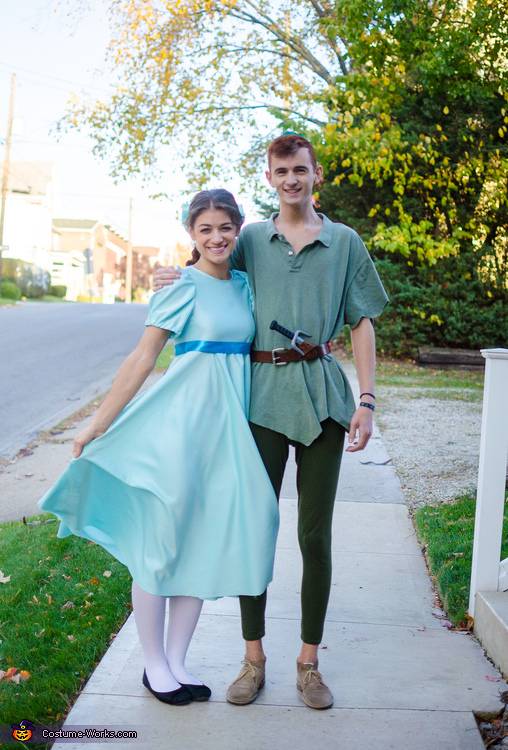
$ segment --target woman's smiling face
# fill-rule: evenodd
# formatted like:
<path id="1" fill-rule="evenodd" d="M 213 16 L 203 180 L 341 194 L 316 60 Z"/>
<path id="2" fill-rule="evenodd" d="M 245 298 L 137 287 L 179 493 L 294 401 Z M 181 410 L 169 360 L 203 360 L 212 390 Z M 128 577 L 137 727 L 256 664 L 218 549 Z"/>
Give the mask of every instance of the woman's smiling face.
<path id="1" fill-rule="evenodd" d="M 221 209 L 210 208 L 200 213 L 197 218 L 194 225 L 189 231 L 201 256 L 198 267 L 208 273 L 218 266 L 226 265 L 229 258 L 234 249 L 239 231 L 238 227 L 233 223 L 228 213 Z"/>

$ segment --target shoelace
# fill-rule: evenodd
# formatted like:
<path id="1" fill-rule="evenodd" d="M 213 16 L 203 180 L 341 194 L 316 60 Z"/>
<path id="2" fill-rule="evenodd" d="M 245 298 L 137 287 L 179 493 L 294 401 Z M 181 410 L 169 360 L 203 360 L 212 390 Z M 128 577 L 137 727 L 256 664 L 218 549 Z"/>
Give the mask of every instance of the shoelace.
<path id="1" fill-rule="evenodd" d="M 259 674 L 260 674 L 259 670 L 255 667 L 253 665 L 249 660 L 245 659 L 241 662 L 244 666 L 239 676 L 235 682 L 238 682 L 240 679 L 249 674 L 256 680 Z"/>
<path id="2" fill-rule="evenodd" d="M 324 685 L 323 681 L 322 676 L 318 670 L 312 667 L 306 672 L 303 681 L 303 685 L 308 685 L 312 678 L 316 679 L 319 684 Z"/>

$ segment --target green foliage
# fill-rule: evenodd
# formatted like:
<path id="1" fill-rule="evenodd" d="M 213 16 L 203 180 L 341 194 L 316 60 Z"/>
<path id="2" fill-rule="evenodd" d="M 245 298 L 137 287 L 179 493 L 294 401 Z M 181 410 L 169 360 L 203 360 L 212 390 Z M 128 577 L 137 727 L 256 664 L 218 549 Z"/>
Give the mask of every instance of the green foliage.
<path id="1" fill-rule="evenodd" d="M 370 249 L 402 255 L 412 262 L 436 263 L 438 258 L 472 249 L 489 264 L 499 286 L 506 288 L 508 219 L 506 182 L 508 178 L 508 18 L 506 1 L 472 0 L 459 4 L 452 0 L 444 0 L 428 7 L 415 0 L 389 0 L 381 5 L 373 0 L 358 4 L 339 0 L 337 25 L 350 41 L 349 53 L 357 65 L 354 73 L 340 79 L 325 95 L 330 119 L 321 133 L 314 135 L 321 161 L 330 170 L 325 187 L 325 202 L 353 208 L 345 223 L 360 216 Z"/>
<path id="2" fill-rule="evenodd" d="M 426 555 L 430 570 L 435 579 L 437 591 L 450 620 L 456 626 L 464 626 L 466 622 L 465 614 L 468 606 L 474 531 L 476 501 L 474 497 L 465 495 L 453 503 L 437 507 L 427 506 L 419 509 L 414 516 L 414 521 L 420 542 L 427 545 Z M 508 555 L 508 516 L 505 510 L 501 560 Z"/>
<path id="3" fill-rule="evenodd" d="M 0 705 L 4 724 L 19 723 L 20 718 L 28 718 L 35 724 L 61 724 L 72 703 L 109 645 L 112 638 L 130 612 L 130 577 L 126 568 L 100 547 L 73 536 L 60 539 L 56 537 L 58 522 L 29 527 L 18 521 L 1 524 L 0 553 L 3 574 L 11 579 L 0 586 L 0 638 L 2 645 L 0 668 L 5 671 L 12 667 L 29 672 L 30 678 L 17 684 L 0 681 Z M 38 518 L 49 519 L 51 514 L 42 514 Z M 103 575 L 105 571 L 111 571 L 109 578 Z"/>
<path id="4" fill-rule="evenodd" d="M 62 298 L 66 295 L 67 291 L 67 287 L 64 285 L 51 285 L 50 290 L 50 294 L 54 296 Z"/>
<path id="5" fill-rule="evenodd" d="M 49 273 L 43 269 L 33 264 L 17 259 L 4 258 L 2 264 L 3 277 L 8 280 L 13 281 L 20 287 L 22 296 L 29 298 L 42 298 L 44 294 L 48 293 L 51 283 L 51 278 Z"/>
<path id="6" fill-rule="evenodd" d="M 390 299 L 390 304 L 376 323 L 376 337 L 379 350 L 387 354 L 400 355 L 415 355 L 419 346 L 435 346 L 474 349 L 498 347 L 506 347 L 508 340 L 508 307 L 504 294 L 475 275 L 471 271 L 475 261 L 465 255 L 440 259 L 433 267 L 409 266 L 402 260 L 386 258 L 377 262 L 376 266 Z"/>
<path id="7" fill-rule="evenodd" d="M 1 281 L 1 289 L 0 296 L 7 299 L 18 300 L 21 298 L 21 290 L 19 286 L 15 282 L 11 281 Z"/>

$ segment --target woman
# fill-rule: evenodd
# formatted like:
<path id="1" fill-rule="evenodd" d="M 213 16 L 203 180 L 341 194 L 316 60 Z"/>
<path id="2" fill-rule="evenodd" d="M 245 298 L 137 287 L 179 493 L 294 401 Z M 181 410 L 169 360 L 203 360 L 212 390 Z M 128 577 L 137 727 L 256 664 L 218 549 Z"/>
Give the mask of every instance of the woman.
<path id="1" fill-rule="evenodd" d="M 73 462 L 39 503 L 41 508 L 55 513 L 61 520 L 59 536 L 77 534 L 101 544 L 129 568 L 133 578 L 132 603 L 145 660 L 144 685 L 161 701 L 177 705 L 210 698 L 210 690 L 185 670 L 185 657 L 205 598 L 261 594 L 271 580 L 278 520 L 277 501 L 246 421 L 250 391 L 249 349 L 254 333 L 252 298 L 246 275 L 227 268 L 243 220 L 233 196 L 223 189 L 199 192 L 190 204 L 186 225 L 195 245 L 192 265 L 184 269 L 178 282 L 152 296 L 145 332 L 136 350 L 124 361 L 111 390 L 90 424 L 74 439 Z M 149 390 L 129 403 L 154 366 L 169 336 L 174 336 L 175 358 L 167 373 Z M 163 646 L 166 598 L 170 598 L 166 650 Z"/>

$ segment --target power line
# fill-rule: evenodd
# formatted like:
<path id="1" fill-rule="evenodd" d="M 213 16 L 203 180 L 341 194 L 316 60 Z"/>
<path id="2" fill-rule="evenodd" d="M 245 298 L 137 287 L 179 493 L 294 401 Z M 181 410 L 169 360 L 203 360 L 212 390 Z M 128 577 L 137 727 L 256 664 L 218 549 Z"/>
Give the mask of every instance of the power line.
<path id="1" fill-rule="evenodd" d="M 8 63 L 0 62 L 0 66 L 9 70 L 16 70 L 33 75 L 68 84 L 72 86 L 80 86 L 84 88 L 94 89 L 103 93 L 111 93 L 112 87 L 107 89 L 91 84 L 85 84 L 69 80 L 27 69 Z M 31 81 L 39 85 L 43 85 L 55 88 L 57 88 L 48 84 L 41 83 L 38 81 Z"/>

